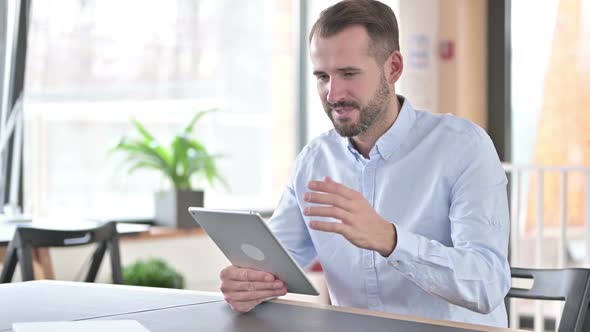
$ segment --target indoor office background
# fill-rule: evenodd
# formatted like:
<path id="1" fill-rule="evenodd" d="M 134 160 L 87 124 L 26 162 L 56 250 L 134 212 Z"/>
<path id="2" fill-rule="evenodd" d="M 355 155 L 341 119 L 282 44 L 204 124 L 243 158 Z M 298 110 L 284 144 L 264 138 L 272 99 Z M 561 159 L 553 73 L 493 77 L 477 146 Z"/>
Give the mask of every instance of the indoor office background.
<path id="1" fill-rule="evenodd" d="M 33 1 L 30 11 L 25 87 L 25 210 L 40 216 L 63 214 L 149 216 L 153 214 L 152 191 L 168 184 L 148 171 L 129 176 L 122 170 L 120 156 L 108 153 L 121 136 L 130 132 L 129 119 L 134 116 L 159 135 L 172 134 L 197 110 L 217 108 L 219 112 L 209 115 L 197 126 L 195 133 L 213 153 L 221 153 L 220 168 L 230 187 L 207 188 L 206 206 L 269 210 L 275 205 L 290 174 L 294 158 L 303 145 L 318 134 L 330 128 L 330 123 L 320 107 L 310 67 L 305 41 L 309 28 L 321 10 L 335 1 L 324 1 L 254 1 L 242 4 L 234 1 L 173 1 L 123 2 L 70 0 L 57 2 Z M 406 69 L 398 88 L 418 107 L 436 112 L 460 114 L 486 127 L 486 1 L 455 1 L 442 5 L 435 1 L 386 1 L 398 14 L 401 27 L 401 46 L 406 56 Z M 440 61 L 439 41 L 452 41 L 453 59 Z"/>
<path id="2" fill-rule="evenodd" d="M 307 53 L 307 32 L 321 10 L 336 2 L 331 0 L 149 0 L 62 0 L 58 1 L 31 1 L 24 92 L 24 211 L 36 217 L 102 217 L 151 218 L 154 213 L 153 192 L 168 186 L 167 181 L 149 170 L 127 174 L 121 155 L 108 153 L 121 136 L 131 132 L 130 117 L 136 117 L 158 136 L 167 137 L 185 124 L 197 110 L 218 108 L 197 124 L 194 133 L 212 152 L 222 155 L 218 166 L 229 187 L 205 185 L 205 207 L 272 211 L 289 179 L 297 152 L 312 138 L 331 127 L 317 96 Z M 532 0 L 385 0 L 397 13 L 405 68 L 397 90 L 408 97 L 417 108 L 467 117 L 489 131 L 510 178 L 511 225 L 511 263 L 516 266 L 553 268 L 590 265 L 590 119 L 590 0 L 545 0 L 542 5 Z M 145 256 L 162 256 L 185 274 L 188 289 L 216 290 L 218 271 L 228 263 L 208 238 L 177 238 L 122 242 L 123 263 Z M 77 278 L 79 268 L 88 251 L 54 250 L 52 254 L 57 278 L 71 280 Z M 558 317 L 559 307 L 552 304 L 539 306 L 520 300 L 511 310 L 544 312 L 547 318 Z M 0 10 L 6 14 L 8 1 L 0 1 Z"/>

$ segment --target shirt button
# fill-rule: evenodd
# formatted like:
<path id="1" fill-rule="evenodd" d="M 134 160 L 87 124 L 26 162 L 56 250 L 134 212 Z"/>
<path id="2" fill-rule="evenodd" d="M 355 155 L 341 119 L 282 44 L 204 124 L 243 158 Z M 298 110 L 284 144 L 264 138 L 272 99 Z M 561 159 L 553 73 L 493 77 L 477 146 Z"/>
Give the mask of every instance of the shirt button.
<path id="1" fill-rule="evenodd" d="M 372 267 L 372 261 L 371 259 L 367 259 L 365 262 L 365 266 L 368 267 Z"/>
<path id="2" fill-rule="evenodd" d="M 396 260 L 392 262 L 391 265 L 395 267 L 399 267 L 400 265 L 400 261 L 398 260 Z"/>

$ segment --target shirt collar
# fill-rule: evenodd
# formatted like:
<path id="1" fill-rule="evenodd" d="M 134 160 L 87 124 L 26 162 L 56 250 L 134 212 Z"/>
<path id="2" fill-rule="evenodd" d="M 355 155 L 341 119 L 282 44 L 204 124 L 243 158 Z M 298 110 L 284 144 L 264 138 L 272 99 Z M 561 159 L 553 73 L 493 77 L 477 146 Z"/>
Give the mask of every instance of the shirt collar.
<path id="1" fill-rule="evenodd" d="M 398 95 L 401 106 L 400 111 L 394 123 L 378 140 L 375 147 L 382 157 L 386 160 L 398 149 L 415 123 L 416 115 L 415 110 L 410 103 L 405 97 Z"/>
<path id="2" fill-rule="evenodd" d="M 416 117 L 416 111 L 407 99 L 401 95 L 397 95 L 401 105 L 399 114 L 393 124 L 377 141 L 375 147 L 371 150 L 370 155 L 371 157 L 377 153 L 380 154 L 382 158 L 386 160 L 398 149 L 410 130 L 414 124 Z M 362 157 L 356 149 L 349 138 L 345 138 L 343 141 L 357 161 Z"/>

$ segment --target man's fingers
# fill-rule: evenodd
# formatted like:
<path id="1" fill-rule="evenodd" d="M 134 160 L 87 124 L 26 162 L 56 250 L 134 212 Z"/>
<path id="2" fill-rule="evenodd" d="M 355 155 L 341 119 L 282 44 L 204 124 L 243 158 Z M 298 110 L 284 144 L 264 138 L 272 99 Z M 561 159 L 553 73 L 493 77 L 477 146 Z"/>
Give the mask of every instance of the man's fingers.
<path id="1" fill-rule="evenodd" d="M 280 289 L 284 287 L 284 283 L 278 280 L 273 282 L 261 282 L 241 281 L 227 280 L 223 280 L 221 283 L 220 290 L 225 293 L 225 292 L 240 291 L 247 291 L 252 292 L 262 290 L 271 290 Z"/>
<path id="2" fill-rule="evenodd" d="M 282 289 L 270 290 L 265 290 L 249 292 L 234 292 L 225 294 L 225 300 L 230 303 L 237 302 L 260 301 L 266 298 L 270 297 L 281 296 L 286 294 L 286 288 L 280 288 Z"/>
<path id="3" fill-rule="evenodd" d="M 349 226 L 340 223 L 334 222 L 310 221 L 310 227 L 315 230 L 334 233 L 343 234 L 346 232 L 346 227 L 348 227 Z"/>
<path id="4" fill-rule="evenodd" d="M 244 302 L 228 302 L 233 311 L 237 311 L 235 312 L 245 313 L 250 311 L 254 308 L 259 304 L 262 302 L 260 301 L 246 301 Z"/>
<path id="5" fill-rule="evenodd" d="M 351 214 L 340 208 L 329 206 L 306 206 L 303 213 L 307 216 L 311 216 L 330 217 L 338 219 L 345 223 L 347 223 L 351 218 Z"/>
<path id="6" fill-rule="evenodd" d="M 337 207 L 349 212 L 352 212 L 353 206 L 352 202 L 346 199 L 336 195 L 332 194 L 328 194 L 317 192 L 306 192 L 304 195 L 304 199 L 306 202 L 333 206 Z"/>
<path id="7" fill-rule="evenodd" d="M 272 274 L 266 272 L 243 268 L 239 268 L 234 266 L 230 266 L 222 270 L 220 274 L 220 280 L 250 281 L 269 282 L 276 280 Z"/>
<path id="8" fill-rule="evenodd" d="M 327 193 L 335 194 L 344 198 L 349 199 L 353 199 L 358 198 L 358 192 L 351 189 L 343 185 L 333 181 L 308 181 L 308 188 L 314 191 L 317 191 Z"/>
<path id="9" fill-rule="evenodd" d="M 277 279 L 271 274 L 266 272 L 232 266 L 223 269 L 220 273 L 221 284 L 220 289 L 223 293 L 226 300 L 234 311 L 241 312 L 248 312 L 260 303 L 266 299 L 285 295 L 287 291 L 285 284 L 281 281 Z"/>

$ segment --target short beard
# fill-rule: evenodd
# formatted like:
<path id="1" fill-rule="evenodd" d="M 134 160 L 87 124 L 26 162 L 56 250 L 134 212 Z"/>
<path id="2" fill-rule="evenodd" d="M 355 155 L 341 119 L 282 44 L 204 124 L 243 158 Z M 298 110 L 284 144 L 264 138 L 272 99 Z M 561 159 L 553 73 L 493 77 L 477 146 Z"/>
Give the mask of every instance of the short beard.
<path id="1" fill-rule="evenodd" d="M 391 98 L 391 94 L 383 70 L 382 73 L 378 89 L 370 100 L 367 106 L 362 108 L 360 106 L 357 102 L 344 100 L 333 103 L 324 102 L 323 105 L 325 111 L 332 122 L 337 133 L 344 137 L 352 138 L 366 132 L 380 119 L 381 119 L 387 110 Z M 352 107 L 360 110 L 360 118 L 359 123 L 355 123 L 340 125 L 335 122 L 332 115 L 332 109 L 340 107 Z"/>

